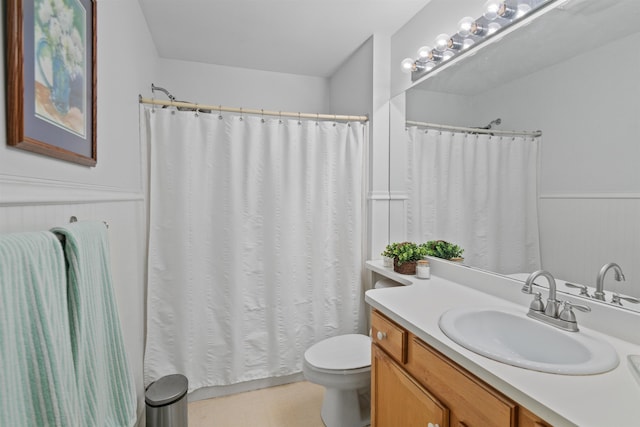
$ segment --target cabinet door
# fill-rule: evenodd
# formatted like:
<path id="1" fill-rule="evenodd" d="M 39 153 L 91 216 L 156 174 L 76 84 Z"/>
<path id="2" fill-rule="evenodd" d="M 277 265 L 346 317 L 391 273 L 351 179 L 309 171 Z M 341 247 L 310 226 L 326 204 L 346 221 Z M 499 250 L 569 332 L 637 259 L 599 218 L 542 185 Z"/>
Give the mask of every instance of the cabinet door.
<path id="1" fill-rule="evenodd" d="M 449 411 L 425 389 L 412 379 L 409 375 L 384 353 L 377 345 L 372 345 L 372 427 L 449 427 Z"/>
<path id="2" fill-rule="evenodd" d="M 517 406 L 496 391 L 414 336 L 410 336 L 408 348 L 408 362 L 405 366 L 415 379 L 423 386 L 427 388 L 445 404 L 451 411 L 452 424 L 456 427 L 513 427 L 517 425 Z"/>

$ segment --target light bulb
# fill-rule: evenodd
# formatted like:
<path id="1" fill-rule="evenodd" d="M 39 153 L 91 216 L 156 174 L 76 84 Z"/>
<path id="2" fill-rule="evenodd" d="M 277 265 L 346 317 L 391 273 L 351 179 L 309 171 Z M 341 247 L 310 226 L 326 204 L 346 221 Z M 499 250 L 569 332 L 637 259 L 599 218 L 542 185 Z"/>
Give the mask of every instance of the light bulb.
<path id="1" fill-rule="evenodd" d="M 422 62 L 426 62 L 430 57 L 432 48 L 428 46 L 423 46 L 418 49 L 417 55 L 418 53 L 418 60 Z"/>
<path id="2" fill-rule="evenodd" d="M 465 38 L 462 44 L 462 48 L 463 50 L 468 48 L 474 44 L 475 42 L 473 39 L 469 38 L 466 39 Z"/>
<path id="3" fill-rule="evenodd" d="M 487 20 L 493 20 L 498 16 L 498 12 L 502 6 L 503 2 L 499 0 L 490 0 L 485 3 L 484 7 L 485 13 L 484 11 L 483 15 Z"/>
<path id="4" fill-rule="evenodd" d="M 442 34 L 438 35 L 435 40 L 435 49 L 441 52 L 445 51 L 447 49 L 449 42 L 450 37 L 446 34 Z"/>
<path id="5" fill-rule="evenodd" d="M 472 26 L 475 20 L 471 17 L 464 17 L 459 21 L 458 26 L 458 34 L 463 37 L 469 36 L 471 27 Z"/>
<path id="6" fill-rule="evenodd" d="M 428 46 L 422 46 L 418 51 L 418 59 L 416 63 L 418 67 L 424 66 L 425 63 L 429 61 L 438 61 L 441 59 L 441 55 L 439 51 Z"/>
<path id="7" fill-rule="evenodd" d="M 430 61 L 425 64 L 425 71 L 429 71 L 433 69 L 437 64 L 434 62 Z"/>
<path id="8" fill-rule="evenodd" d="M 401 63 L 401 68 L 403 72 L 409 73 L 415 70 L 416 68 L 414 60 L 411 58 L 405 58 Z"/>
<path id="9" fill-rule="evenodd" d="M 493 22 L 489 24 L 487 28 L 487 35 L 491 35 L 493 34 L 501 28 L 501 26 L 500 24 L 496 22 Z"/>

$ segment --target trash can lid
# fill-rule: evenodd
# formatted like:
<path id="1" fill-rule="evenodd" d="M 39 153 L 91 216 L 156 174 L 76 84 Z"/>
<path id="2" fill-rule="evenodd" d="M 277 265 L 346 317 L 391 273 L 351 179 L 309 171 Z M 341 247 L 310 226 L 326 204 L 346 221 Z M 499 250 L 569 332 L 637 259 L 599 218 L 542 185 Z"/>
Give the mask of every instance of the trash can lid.
<path id="1" fill-rule="evenodd" d="M 165 376 L 150 384 L 145 393 L 145 400 L 148 405 L 153 406 L 166 406 L 179 400 L 187 393 L 188 387 L 188 380 L 184 375 L 178 374 L 173 374 Z"/>

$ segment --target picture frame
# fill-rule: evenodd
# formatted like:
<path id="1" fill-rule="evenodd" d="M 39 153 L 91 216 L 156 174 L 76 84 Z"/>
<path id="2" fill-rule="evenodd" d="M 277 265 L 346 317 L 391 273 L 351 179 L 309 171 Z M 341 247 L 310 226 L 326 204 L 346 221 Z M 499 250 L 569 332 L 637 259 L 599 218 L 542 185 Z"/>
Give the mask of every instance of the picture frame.
<path id="1" fill-rule="evenodd" d="M 7 78 L 7 144 L 16 148 L 87 166 L 97 165 L 96 44 L 96 0 L 7 0 Z"/>

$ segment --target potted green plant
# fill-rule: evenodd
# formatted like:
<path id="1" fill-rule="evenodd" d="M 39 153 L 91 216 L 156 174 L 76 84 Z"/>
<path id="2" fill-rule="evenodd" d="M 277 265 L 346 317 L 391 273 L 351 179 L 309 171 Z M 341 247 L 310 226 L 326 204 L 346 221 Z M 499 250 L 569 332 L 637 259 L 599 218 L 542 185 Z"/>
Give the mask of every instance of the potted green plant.
<path id="1" fill-rule="evenodd" d="M 393 258 L 394 271 L 395 271 L 401 274 L 415 274 L 416 270 L 416 262 L 424 258 L 427 254 L 427 250 L 425 245 L 418 245 L 412 242 L 403 242 L 399 243 L 392 243 L 388 245 L 382 255 L 388 257 Z"/>
<path id="2" fill-rule="evenodd" d="M 455 244 L 441 240 L 433 240 L 425 243 L 424 245 L 427 251 L 427 255 L 453 261 L 463 261 L 462 255 L 464 251 L 461 247 Z"/>

